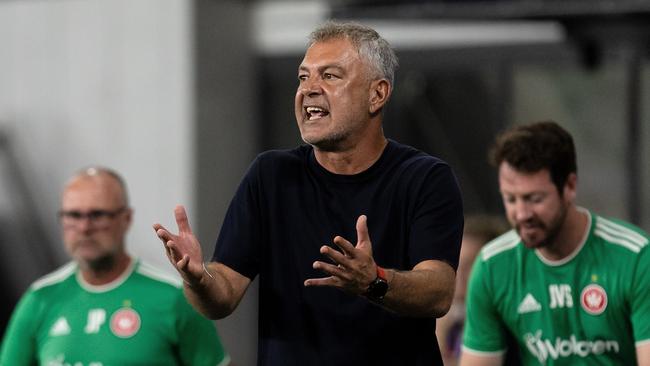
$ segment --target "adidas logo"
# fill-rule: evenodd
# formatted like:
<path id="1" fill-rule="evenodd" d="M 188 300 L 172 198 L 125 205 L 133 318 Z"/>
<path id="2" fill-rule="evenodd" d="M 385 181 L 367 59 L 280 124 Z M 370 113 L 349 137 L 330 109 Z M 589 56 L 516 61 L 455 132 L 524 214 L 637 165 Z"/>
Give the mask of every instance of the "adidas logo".
<path id="1" fill-rule="evenodd" d="M 57 336 L 66 335 L 70 333 L 70 327 L 65 317 L 60 317 L 55 323 L 50 330 L 49 335 L 52 336 Z"/>
<path id="2" fill-rule="evenodd" d="M 528 293 L 524 298 L 520 304 L 518 308 L 518 313 L 521 314 L 539 311 L 541 310 L 541 306 L 539 302 L 531 295 L 533 294 Z"/>

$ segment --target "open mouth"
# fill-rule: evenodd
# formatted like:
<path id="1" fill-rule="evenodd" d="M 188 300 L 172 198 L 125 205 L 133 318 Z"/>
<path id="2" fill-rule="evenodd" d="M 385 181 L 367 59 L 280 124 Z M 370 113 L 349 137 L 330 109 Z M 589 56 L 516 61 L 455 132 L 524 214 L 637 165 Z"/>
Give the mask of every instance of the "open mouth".
<path id="1" fill-rule="evenodd" d="M 306 116 L 309 121 L 320 119 L 330 114 L 328 111 L 320 107 L 310 106 L 305 107 Z"/>

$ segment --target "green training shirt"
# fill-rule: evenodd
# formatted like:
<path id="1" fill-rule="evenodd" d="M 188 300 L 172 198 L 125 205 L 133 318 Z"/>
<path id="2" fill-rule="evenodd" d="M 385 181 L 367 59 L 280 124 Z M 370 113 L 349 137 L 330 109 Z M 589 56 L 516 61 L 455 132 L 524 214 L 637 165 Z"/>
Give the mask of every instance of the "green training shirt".
<path id="1" fill-rule="evenodd" d="M 168 366 L 177 365 L 206 366 L 225 365 L 230 361 L 222 346 L 213 323 L 196 312 L 185 299 L 179 281 L 142 262 L 132 260 L 129 269 L 111 284 L 93 287 L 82 280 L 76 263 L 72 262 L 32 284 L 15 309 L 5 335 L 0 354 L 0 366 L 40 365 L 47 366 Z"/>
<path id="2" fill-rule="evenodd" d="M 474 265 L 468 287 L 467 316 L 463 344 L 464 352 L 476 354 L 494 355 L 504 352 L 507 331 L 515 338 L 525 365 L 636 365 L 635 346 L 650 341 L 650 255 L 648 235 L 635 226 L 616 220 L 607 219 L 582 209 L 591 219 L 586 237 L 573 254 L 560 261 L 550 261 L 542 257 L 537 251 L 526 248 L 514 230 L 503 235 L 484 246 Z"/>

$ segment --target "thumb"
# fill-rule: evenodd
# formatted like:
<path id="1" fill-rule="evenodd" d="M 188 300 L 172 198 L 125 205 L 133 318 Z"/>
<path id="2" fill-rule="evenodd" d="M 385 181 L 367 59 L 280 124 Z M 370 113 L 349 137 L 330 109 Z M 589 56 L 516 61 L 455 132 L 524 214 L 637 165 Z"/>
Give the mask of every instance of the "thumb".
<path id="1" fill-rule="evenodd" d="M 367 224 L 367 218 L 365 215 L 361 215 L 358 219 L 356 224 L 357 238 L 357 243 L 356 247 L 360 249 L 363 248 L 371 248 L 371 244 Z"/>

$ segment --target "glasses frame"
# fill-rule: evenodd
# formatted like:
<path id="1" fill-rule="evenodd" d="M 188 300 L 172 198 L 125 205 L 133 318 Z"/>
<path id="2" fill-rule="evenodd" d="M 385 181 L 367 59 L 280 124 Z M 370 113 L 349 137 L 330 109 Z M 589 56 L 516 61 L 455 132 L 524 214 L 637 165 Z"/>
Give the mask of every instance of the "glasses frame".
<path id="1" fill-rule="evenodd" d="M 127 206 L 122 206 L 114 210 L 94 209 L 85 212 L 78 210 L 60 210 L 58 213 L 59 220 L 63 228 L 79 228 L 83 222 L 87 220 L 90 226 L 97 228 L 104 228 L 109 226 L 114 218 L 127 210 Z"/>

